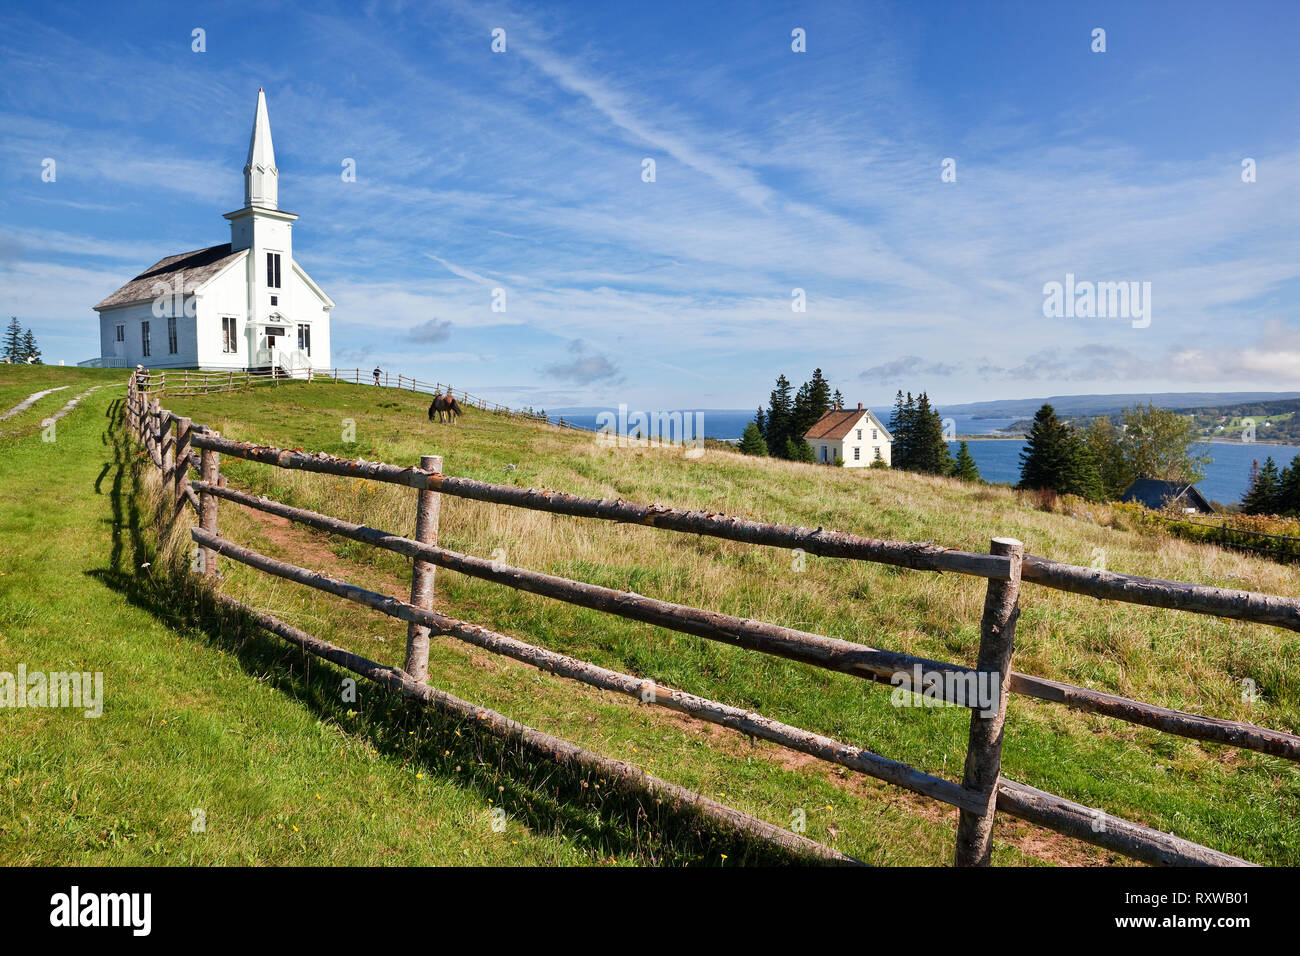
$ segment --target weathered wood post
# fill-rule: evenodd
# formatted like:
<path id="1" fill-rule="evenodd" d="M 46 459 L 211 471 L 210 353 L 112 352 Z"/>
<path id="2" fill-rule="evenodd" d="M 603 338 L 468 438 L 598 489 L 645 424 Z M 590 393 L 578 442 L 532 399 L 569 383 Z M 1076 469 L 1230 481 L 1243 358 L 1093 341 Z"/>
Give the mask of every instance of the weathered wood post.
<path id="1" fill-rule="evenodd" d="M 987 866 L 990 862 L 998 780 L 1000 772 L 1004 727 L 1016 623 L 1019 613 L 1018 600 L 1024 544 L 1015 538 L 993 538 L 989 553 L 1009 558 L 1010 572 L 1008 581 L 989 579 L 982 617 L 977 669 L 981 681 L 993 679 L 997 682 L 996 711 L 993 716 L 983 716 L 977 704 L 972 710 L 963 786 L 984 795 L 986 810 L 983 816 L 965 810 L 959 811 L 955 858 L 956 866 Z"/>
<path id="2" fill-rule="evenodd" d="M 430 631 L 428 627 L 411 622 L 408 626 L 408 635 L 405 671 L 421 684 L 427 680 Z M 439 492 L 421 489 L 418 493 L 415 539 L 423 544 L 437 544 L 440 509 L 440 496 Z M 422 609 L 433 609 L 435 565 L 416 558 L 413 563 L 410 603 Z M 442 457 L 435 455 L 421 456 L 420 469 L 431 474 L 441 474 Z"/>
<path id="3" fill-rule="evenodd" d="M 175 497 L 178 508 L 185 497 L 185 491 L 188 486 L 189 466 L 189 459 L 191 452 L 191 436 L 192 422 L 190 418 L 176 417 L 175 467 L 174 476 L 174 485 Z"/>
<path id="4" fill-rule="evenodd" d="M 159 423 L 161 438 L 162 470 L 164 486 L 169 482 L 174 481 L 175 469 L 175 441 L 173 435 L 172 422 L 174 417 L 169 410 L 161 409 L 159 416 Z"/>
<path id="5" fill-rule="evenodd" d="M 159 421 L 161 404 L 159 398 L 153 398 L 149 404 L 147 416 L 147 422 L 148 446 L 153 460 L 156 466 L 161 467 L 161 451 L 159 443 Z"/>
<path id="6" fill-rule="evenodd" d="M 200 497 L 200 528 L 215 535 L 218 534 L 218 507 L 219 499 L 214 495 L 204 492 Z M 219 467 L 219 453 L 209 448 L 201 448 L 201 481 L 214 486 L 218 483 Z M 217 570 L 217 552 L 203 547 L 201 551 L 203 562 L 203 575 L 214 575 Z M 219 432 L 209 431 L 211 437 L 220 437 Z"/>

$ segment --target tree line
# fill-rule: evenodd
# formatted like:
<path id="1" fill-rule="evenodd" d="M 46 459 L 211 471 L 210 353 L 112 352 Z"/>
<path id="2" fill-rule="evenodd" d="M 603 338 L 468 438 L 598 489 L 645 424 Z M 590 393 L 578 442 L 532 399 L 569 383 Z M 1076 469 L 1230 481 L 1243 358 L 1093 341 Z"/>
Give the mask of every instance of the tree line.
<path id="1" fill-rule="evenodd" d="M 31 328 L 24 330 L 15 315 L 4 331 L 3 358 L 8 363 L 42 364 L 41 353 Z"/>
<path id="2" fill-rule="evenodd" d="M 1296 455 L 1289 466 L 1279 469 L 1271 456 L 1267 457 L 1262 468 L 1256 459 L 1252 464 L 1252 471 L 1249 489 L 1242 500 L 1242 511 L 1247 514 L 1259 514 L 1300 516 L 1300 455 Z"/>
<path id="3" fill-rule="evenodd" d="M 804 382 L 792 395 L 792 384 L 784 374 L 779 375 L 766 408 L 758 407 L 754 420 L 746 426 L 739 447 L 743 453 L 810 463 L 816 462 L 813 450 L 803 436 L 830 408 L 843 405 L 843 397 L 839 389 L 833 390 L 818 367 L 809 381 Z"/>
<path id="4" fill-rule="evenodd" d="M 1116 500 L 1139 477 L 1189 483 L 1202 479 L 1209 456 L 1192 450 L 1198 438 L 1193 418 L 1170 410 L 1140 405 L 1123 410 L 1121 426 L 1107 417 L 1094 418 L 1086 427 L 1076 427 L 1058 418 L 1051 404 L 1044 404 L 1036 413 L 1020 457 L 1021 473 L 1018 488 L 1078 495 L 1090 501 Z"/>

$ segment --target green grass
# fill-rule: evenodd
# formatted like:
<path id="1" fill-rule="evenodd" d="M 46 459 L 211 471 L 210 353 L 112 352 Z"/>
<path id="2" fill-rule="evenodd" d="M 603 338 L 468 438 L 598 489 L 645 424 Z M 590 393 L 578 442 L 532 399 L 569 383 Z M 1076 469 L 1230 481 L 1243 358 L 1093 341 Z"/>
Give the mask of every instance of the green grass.
<path id="1" fill-rule="evenodd" d="M 60 794 L 83 783 L 78 758 L 131 762 L 138 770 L 114 797 L 111 816 L 148 822 L 134 852 L 190 818 L 172 808 L 163 828 L 150 794 L 183 778 L 225 783 L 214 802 L 239 833 L 171 834 L 159 858 L 176 862 L 206 846 L 204 861 L 335 862 L 723 862 L 756 859 L 753 848 L 722 847 L 680 820 L 639 827 L 635 808 L 592 800 L 598 781 L 567 781 L 553 794 L 544 771 L 475 738 L 471 763 L 452 746 L 465 736 L 389 701 L 371 702 L 350 715 L 324 690 L 340 676 L 316 662 L 306 682 L 301 658 L 207 616 L 169 611 L 164 571 L 139 572 L 129 545 L 112 545 L 113 493 L 94 493 L 95 475 L 129 473 L 105 431 L 106 389 L 61 423 L 58 446 L 79 440 L 91 461 L 65 483 L 67 499 L 40 498 L 52 446 L 16 439 L 0 467 L 0 534 L 20 547 L 0 558 L 0 602 L 10 600 L 14 577 L 45 577 L 53 592 L 28 598 L 11 622 L 0 605 L 1 655 L 36 666 L 43 653 L 81 659 L 81 633 L 44 623 L 82 610 L 119 665 L 141 673 L 118 694 L 185 695 L 151 711 L 141 700 L 104 728 L 52 711 L 7 713 L 5 726 L 43 719 L 68 723 L 62 735 L 22 735 L 16 758 L 46 769 L 37 793 L 5 770 L 13 804 L 0 847 L 27 846 L 25 860 L 67 859 L 28 832 L 33 825 L 59 832 Z M 660 450 L 598 448 L 590 435 L 527 425 L 471 409 L 455 428 L 427 423 L 424 396 L 318 382 L 165 402 L 230 437 L 404 464 L 439 453 L 449 474 L 680 506 L 985 551 L 991 535 L 1014 534 L 1035 554 L 1117 570 L 1288 594 L 1300 593 L 1300 570 L 1124 528 L 1121 519 L 1043 512 L 1012 492 L 884 471 L 828 469 L 749 459 L 712 449 L 697 462 Z M 800 573 L 785 551 L 442 498 L 441 543 L 564 576 L 945 660 L 974 663 L 983 581 L 810 557 Z M 955 813 L 912 795 L 620 698 L 578 686 L 443 639 L 434 642 L 429 679 L 441 688 L 784 825 L 802 808 L 810 835 L 878 865 L 943 864 L 951 859 Z M 894 708 L 887 690 L 849 678 L 439 572 L 439 609 L 539 644 L 838 737 L 953 779 L 960 778 L 968 720 L 965 711 Z M 1259 862 L 1300 862 L 1299 772 L 1286 761 L 1182 739 L 1016 696 L 1008 717 L 1003 773 L 1015 779 Z M 1018 633 L 1017 669 L 1184 709 L 1294 731 L 1300 722 L 1296 635 L 1274 629 L 1105 602 L 1027 586 Z M 401 664 L 403 624 L 225 561 L 223 590 L 367 657 Z M 292 472 L 227 459 L 231 485 L 404 534 L 414 530 L 412 490 Z M 233 540 L 398 596 L 409 586 L 409 564 L 393 555 L 279 526 L 223 502 L 221 532 Z M 1001 817 L 994 863 L 1116 862 L 1108 855 Z M 494 806 L 505 806 L 517 844 L 490 858 L 468 819 L 485 821 Z M 316 805 L 329 826 L 307 850 L 287 846 L 303 832 L 275 827 Z M 265 760 L 254 799 L 231 779 L 239 760 Z M 412 794 L 426 802 L 421 843 L 400 839 Z M 192 713 L 159 739 L 142 714 Z M 86 844 L 80 852 L 108 862 L 141 858 Z M 181 756 L 204 755 L 213 746 L 208 773 L 192 775 Z M 1241 680 L 1252 678 L 1263 696 L 1253 705 L 1242 701 Z M 139 635 L 110 624 L 118 614 L 132 614 Z M 109 726 L 120 736 L 108 747 L 93 746 Z M 355 422 L 355 442 L 344 442 L 346 420 Z M 284 749 L 269 761 L 266 739 Z M 32 523 L 10 528 L 29 509 Z"/>

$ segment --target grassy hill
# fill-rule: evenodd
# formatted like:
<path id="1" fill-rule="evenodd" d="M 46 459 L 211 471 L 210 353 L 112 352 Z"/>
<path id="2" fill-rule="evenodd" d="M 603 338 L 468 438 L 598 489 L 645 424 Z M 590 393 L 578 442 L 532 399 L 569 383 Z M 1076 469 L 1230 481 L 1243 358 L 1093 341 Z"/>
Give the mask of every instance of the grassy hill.
<path id="1" fill-rule="evenodd" d="M 131 456 L 105 434 L 108 388 L 70 415 L 55 447 L 24 437 L 0 439 L 0 537 L 19 544 L 0 555 L 0 660 L 103 662 L 130 671 L 97 723 L 50 711 L 6 715 L 0 857 L 25 861 L 733 863 L 753 856 L 665 820 L 649 826 L 598 796 L 595 780 L 578 795 L 557 792 L 545 773 L 468 741 L 469 729 L 444 726 L 366 698 L 352 707 L 336 703 L 327 667 L 308 680 L 302 657 L 171 614 L 152 567 L 146 508 L 126 490 Z M 362 386 L 298 383 L 225 395 L 167 399 L 168 406 L 233 438 L 402 464 L 441 453 L 447 474 L 685 507 L 983 551 L 993 535 L 1017 535 L 1035 555 L 1122 571 L 1288 594 L 1300 594 L 1300 569 L 1125 528 L 1122 518 L 1046 513 L 1013 492 L 888 471 L 826 469 L 711 450 L 695 461 L 665 449 L 598 448 L 591 436 L 470 411 L 456 427 L 426 422 L 427 397 Z M 944 660 L 974 664 L 984 581 L 810 557 L 800 572 L 785 551 L 442 498 L 441 543 L 459 550 L 573 578 Z M 551 677 L 444 639 L 434 639 L 429 678 L 436 686 L 784 825 L 805 810 L 809 835 L 874 864 L 950 863 L 956 811 L 774 747 Z M 891 707 L 889 691 L 857 680 L 439 572 L 435 595 L 440 610 L 575 656 L 773 716 L 957 780 L 965 757 L 966 711 Z M 1008 717 L 1003 773 L 1029 784 L 1263 863 L 1300 863 L 1300 771 L 1287 761 L 1191 741 L 1013 696 Z M 1300 636 L 1276 629 L 1098 601 L 1026 585 L 1018 631 L 1016 669 L 1201 713 L 1300 730 Z M 222 589 L 325 638 L 385 663 L 401 664 L 405 630 L 402 624 L 226 561 Z M 293 528 L 223 502 L 220 528 L 232 540 L 397 596 L 409 586 L 409 565 L 397 556 Z M 403 534 L 414 529 L 414 491 L 225 460 L 231 485 Z M 1107 854 L 1000 816 L 994 863 L 1113 862 Z M 55 485 L 44 472 L 63 443 L 79 455 L 73 475 Z M 196 800 L 219 808 L 203 841 L 187 832 Z M 511 820 L 504 834 L 486 821 L 498 805 Z M 1243 702 L 1243 679 L 1253 679 L 1262 699 Z"/>

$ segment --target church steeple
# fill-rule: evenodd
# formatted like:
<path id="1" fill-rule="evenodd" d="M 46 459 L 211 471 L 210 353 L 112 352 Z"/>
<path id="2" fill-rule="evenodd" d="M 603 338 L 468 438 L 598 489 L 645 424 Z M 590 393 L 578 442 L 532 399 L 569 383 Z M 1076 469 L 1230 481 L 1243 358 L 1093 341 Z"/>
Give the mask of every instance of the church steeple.
<path id="1" fill-rule="evenodd" d="M 264 91 L 259 88 L 255 118 L 244 172 L 245 180 L 245 208 L 255 206 L 272 209 L 278 208 L 278 171 L 276 167 Z"/>

